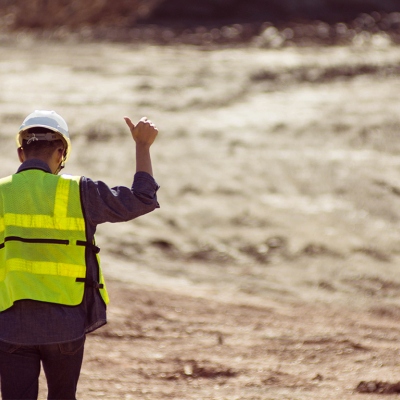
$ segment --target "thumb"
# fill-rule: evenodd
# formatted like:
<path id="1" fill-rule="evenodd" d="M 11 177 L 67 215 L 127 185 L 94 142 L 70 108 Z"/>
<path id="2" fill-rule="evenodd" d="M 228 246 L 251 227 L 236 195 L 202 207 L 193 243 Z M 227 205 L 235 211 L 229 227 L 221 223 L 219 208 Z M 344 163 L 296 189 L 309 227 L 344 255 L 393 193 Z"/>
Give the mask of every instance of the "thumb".
<path id="1" fill-rule="evenodd" d="M 124 117 L 124 119 L 126 123 L 130 129 L 132 131 L 135 127 L 135 125 L 134 125 L 129 117 Z"/>

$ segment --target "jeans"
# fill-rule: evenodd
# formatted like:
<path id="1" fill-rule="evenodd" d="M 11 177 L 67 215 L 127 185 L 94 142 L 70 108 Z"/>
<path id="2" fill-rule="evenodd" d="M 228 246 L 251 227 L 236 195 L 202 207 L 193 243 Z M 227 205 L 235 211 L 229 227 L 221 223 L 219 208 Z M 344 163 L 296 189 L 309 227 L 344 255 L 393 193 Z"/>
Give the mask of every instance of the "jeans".
<path id="1" fill-rule="evenodd" d="M 48 389 L 48 400 L 75 400 L 77 385 L 79 378 L 83 357 L 85 337 L 74 341 L 61 344 L 39 345 L 28 346 L 5 343 L 0 341 L 0 368 L 1 392 L 3 400 L 34 400 L 38 398 L 40 368 L 42 363 L 47 381 Z"/>

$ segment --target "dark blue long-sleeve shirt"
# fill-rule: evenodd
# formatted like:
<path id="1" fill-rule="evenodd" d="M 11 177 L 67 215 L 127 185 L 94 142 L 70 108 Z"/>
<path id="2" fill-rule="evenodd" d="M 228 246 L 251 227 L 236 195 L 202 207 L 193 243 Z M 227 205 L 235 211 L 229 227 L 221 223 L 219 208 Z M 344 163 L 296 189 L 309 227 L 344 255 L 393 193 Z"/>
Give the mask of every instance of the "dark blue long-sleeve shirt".
<path id="1" fill-rule="evenodd" d="M 97 289 L 90 287 L 86 287 L 82 303 L 77 306 L 65 306 L 57 304 L 26 300 L 16 301 L 12 307 L 0 313 L 0 341 L 25 345 L 51 344 L 72 341 L 100 327 L 106 323 L 106 306 Z M 82 177 L 80 187 L 81 201 L 85 218 L 88 241 L 91 242 L 95 233 L 97 225 L 106 222 L 121 222 L 130 220 L 150 212 L 159 207 L 156 194 L 159 187 L 151 175 L 144 172 L 136 172 L 132 188 L 120 187 L 109 188 L 105 183 Z M 98 281 L 98 269 L 95 253 L 87 248 L 86 252 L 87 268 L 87 279 Z M 21 165 L 16 173 L 29 169 L 39 169 L 51 174 L 50 169 L 47 164 L 39 160 L 28 160 Z"/>

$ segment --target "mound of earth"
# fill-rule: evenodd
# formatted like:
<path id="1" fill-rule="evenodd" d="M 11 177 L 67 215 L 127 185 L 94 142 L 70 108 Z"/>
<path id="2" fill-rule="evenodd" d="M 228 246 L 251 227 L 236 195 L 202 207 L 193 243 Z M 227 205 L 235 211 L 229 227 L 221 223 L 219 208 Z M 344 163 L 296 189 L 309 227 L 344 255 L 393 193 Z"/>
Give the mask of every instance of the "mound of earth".
<path id="1" fill-rule="evenodd" d="M 88 0 L 84 2 L 71 2 L 64 0 L 58 0 L 49 2 L 45 0 L 0 0 L 0 30 L 9 29 L 53 29 L 59 27 L 77 28 L 88 27 L 106 27 L 131 28 L 139 22 L 147 24 L 161 24 L 186 26 L 191 25 L 218 25 L 238 23 L 261 23 L 267 21 L 274 23 L 299 22 L 320 20 L 328 23 L 343 22 L 349 22 L 362 13 L 380 12 L 385 14 L 398 11 L 396 4 L 390 0 L 350 0 L 346 2 L 339 0 L 281 0 L 249 0 L 245 2 L 238 0 L 170 0 Z"/>
<path id="2" fill-rule="evenodd" d="M 398 7 L 391 0 L 370 0 L 366 1 L 356 0 L 350 0 L 345 2 L 338 0 L 299 0 L 295 1 L 287 0 L 251 0 L 244 2 L 240 0 L 193 0 L 189 2 L 185 0 L 165 0 L 155 8 L 151 16 L 151 20 L 161 22 L 167 20 L 180 22 L 185 21 L 190 21 L 207 24 L 211 21 L 241 22 L 260 21 L 286 21 L 313 20 L 318 19 L 329 22 L 347 21 L 354 18 L 361 13 L 369 13 L 374 11 L 391 12 L 397 11 Z"/>

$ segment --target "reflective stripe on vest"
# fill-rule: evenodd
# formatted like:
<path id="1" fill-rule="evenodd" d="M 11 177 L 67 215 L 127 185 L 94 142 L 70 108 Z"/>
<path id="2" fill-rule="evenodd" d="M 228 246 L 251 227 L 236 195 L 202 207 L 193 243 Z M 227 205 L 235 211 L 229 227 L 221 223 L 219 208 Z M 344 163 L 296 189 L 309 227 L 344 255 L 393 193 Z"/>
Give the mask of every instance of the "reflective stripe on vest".
<path id="1" fill-rule="evenodd" d="M 86 247 L 98 254 L 98 249 L 94 244 L 86 242 L 85 222 L 80 201 L 79 182 L 81 177 L 57 176 L 38 170 L 27 170 L 0 180 L 0 311 L 7 309 L 17 300 L 27 299 L 69 305 L 77 305 L 82 302 L 85 286 L 96 287 L 107 305 L 108 298 L 99 264 L 99 283 L 86 281 L 86 262 L 85 255 Z"/>

